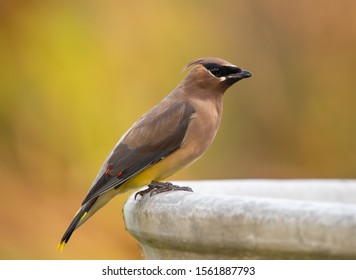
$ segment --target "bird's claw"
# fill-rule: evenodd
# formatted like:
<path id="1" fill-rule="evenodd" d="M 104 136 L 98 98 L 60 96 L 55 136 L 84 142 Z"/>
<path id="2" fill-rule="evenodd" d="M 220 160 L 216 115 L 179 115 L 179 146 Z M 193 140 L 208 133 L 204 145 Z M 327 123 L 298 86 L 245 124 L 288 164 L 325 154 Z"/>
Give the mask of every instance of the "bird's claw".
<path id="1" fill-rule="evenodd" d="M 162 182 L 152 181 L 148 186 L 148 188 L 144 190 L 140 191 L 135 194 L 134 199 L 136 200 L 138 195 L 140 195 L 142 198 L 145 194 L 149 193 L 150 195 L 150 197 L 157 194 L 165 192 L 174 191 L 186 191 L 193 192 L 193 190 L 189 187 L 185 186 L 181 187 L 173 184 L 169 182 Z"/>

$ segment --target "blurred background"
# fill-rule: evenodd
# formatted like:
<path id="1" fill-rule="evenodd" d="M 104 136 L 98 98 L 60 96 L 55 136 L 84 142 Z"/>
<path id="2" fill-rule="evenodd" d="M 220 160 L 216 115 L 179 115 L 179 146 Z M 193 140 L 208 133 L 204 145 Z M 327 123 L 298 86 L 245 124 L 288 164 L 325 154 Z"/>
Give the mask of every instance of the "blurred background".
<path id="1" fill-rule="evenodd" d="M 158 102 L 182 80 L 185 74 L 180 71 L 190 60 L 206 56 L 220 57 L 254 73 L 251 79 L 241 81 L 226 93 L 223 121 L 215 141 L 204 157 L 187 169 L 175 175 L 171 180 L 262 178 L 356 178 L 356 32 L 355 1 L 312 0 L 292 1 L 273 0 L 174 1 L 0 1 L 0 199 L 0 259 L 141 259 L 139 246 L 125 230 L 121 210 L 127 195 L 117 197 L 75 233 L 63 253 L 57 253 L 56 246 L 87 192 L 102 163 L 116 142 L 137 118 Z"/>

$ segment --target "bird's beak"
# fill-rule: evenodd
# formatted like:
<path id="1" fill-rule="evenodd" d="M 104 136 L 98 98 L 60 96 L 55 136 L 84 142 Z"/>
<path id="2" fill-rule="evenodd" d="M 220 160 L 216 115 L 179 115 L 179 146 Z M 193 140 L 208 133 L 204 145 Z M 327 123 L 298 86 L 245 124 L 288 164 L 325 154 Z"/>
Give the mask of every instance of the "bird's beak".
<path id="1" fill-rule="evenodd" d="M 239 80 L 246 78 L 248 78 L 252 76 L 252 73 L 246 70 L 242 69 L 240 69 L 242 70 L 238 73 L 231 74 L 227 76 L 228 79 Z"/>

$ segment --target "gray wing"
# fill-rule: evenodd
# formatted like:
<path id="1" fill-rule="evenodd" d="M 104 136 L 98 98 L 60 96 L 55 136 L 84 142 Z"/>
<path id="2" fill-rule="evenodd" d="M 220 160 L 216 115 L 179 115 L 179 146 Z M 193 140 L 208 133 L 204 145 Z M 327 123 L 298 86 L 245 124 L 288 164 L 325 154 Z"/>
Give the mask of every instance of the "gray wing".
<path id="1" fill-rule="evenodd" d="M 169 155 L 175 151 L 181 146 L 194 111 L 193 107 L 189 104 L 185 102 L 164 106 L 160 104 L 155 107 L 136 122 L 116 146 L 113 151 L 105 162 L 102 169 L 99 173 L 82 204 L 83 205 L 89 201 L 95 199 L 102 194 L 113 188 L 117 188 L 135 175 Z"/>

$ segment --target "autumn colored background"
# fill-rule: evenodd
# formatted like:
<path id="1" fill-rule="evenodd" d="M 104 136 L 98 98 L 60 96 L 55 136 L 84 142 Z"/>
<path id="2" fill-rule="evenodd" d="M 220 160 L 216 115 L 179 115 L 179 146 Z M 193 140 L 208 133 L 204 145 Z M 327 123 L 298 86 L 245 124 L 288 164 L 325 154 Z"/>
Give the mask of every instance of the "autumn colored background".
<path id="1" fill-rule="evenodd" d="M 71 241 L 62 253 L 56 253 L 57 243 L 77 210 L 104 159 L 119 138 L 138 117 L 158 102 L 180 82 L 185 74 L 180 71 L 190 60 L 206 56 L 221 57 L 254 73 L 253 77 L 235 84 L 226 94 L 223 121 L 214 143 L 204 157 L 189 168 L 175 175 L 172 179 L 279 178 L 356 178 L 356 2 L 351 0 L 331 1 L 234 0 L 228 1 L 0 1 L 0 203 L 0 259 L 135 259 L 142 258 L 137 243 L 125 230 L 121 212 L 126 196 L 117 197 L 74 234 Z"/>

